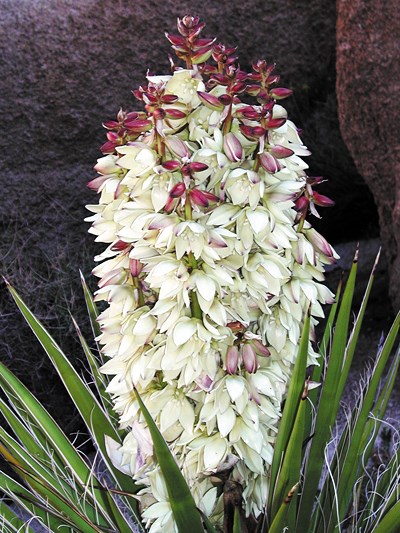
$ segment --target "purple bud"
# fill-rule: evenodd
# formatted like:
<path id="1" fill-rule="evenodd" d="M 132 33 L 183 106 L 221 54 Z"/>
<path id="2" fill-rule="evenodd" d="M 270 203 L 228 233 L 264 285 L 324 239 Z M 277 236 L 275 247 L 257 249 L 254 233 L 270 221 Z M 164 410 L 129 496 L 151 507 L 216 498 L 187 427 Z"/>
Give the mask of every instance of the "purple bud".
<path id="1" fill-rule="evenodd" d="M 243 345 L 242 352 L 242 358 L 243 364 L 247 372 L 251 373 L 255 373 L 258 367 L 258 364 L 257 357 L 253 348 L 250 344 L 247 343 Z"/>
<path id="2" fill-rule="evenodd" d="M 167 146 L 168 150 L 176 156 L 182 158 L 186 157 L 190 157 L 190 153 L 186 145 L 182 140 L 175 136 L 170 136 L 170 135 L 165 137 L 164 141 L 166 146 Z"/>
<path id="3" fill-rule="evenodd" d="M 184 193 L 186 189 L 186 187 L 184 183 L 183 182 L 179 182 L 172 188 L 169 194 L 170 198 L 177 198 L 181 197 Z"/>
<path id="4" fill-rule="evenodd" d="M 243 151 L 242 146 L 239 140 L 234 133 L 230 132 L 225 135 L 223 140 L 224 150 L 226 155 L 231 162 L 236 162 L 241 161 L 243 155 Z"/>
<path id="5" fill-rule="evenodd" d="M 275 88 L 270 91 L 270 96 L 275 99 L 277 100 L 286 98 L 292 95 L 293 91 L 289 89 L 285 88 Z"/>
<path id="6" fill-rule="evenodd" d="M 221 111 L 224 109 L 224 105 L 221 103 L 217 97 L 209 93 L 198 91 L 197 93 L 200 99 L 205 106 L 215 111 Z"/>
<path id="7" fill-rule="evenodd" d="M 272 174 L 278 172 L 282 168 L 280 164 L 277 160 L 271 153 L 267 152 L 263 152 L 260 156 L 260 162 L 263 168 L 268 172 Z"/>
<path id="8" fill-rule="evenodd" d="M 174 108 L 172 109 L 166 109 L 164 110 L 166 117 L 174 120 L 186 118 L 186 113 L 180 110 Z"/>
<path id="9" fill-rule="evenodd" d="M 270 352 L 267 347 L 262 344 L 259 340 L 255 339 L 253 339 L 252 342 L 252 344 L 256 351 L 258 355 L 263 356 L 261 357 L 266 357 L 270 356 Z"/>
<path id="10" fill-rule="evenodd" d="M 335 205 L 335 202 L 331 199 L 325 196 L 313 191 L 313 202 L 319 206 L 326 207 L 330 207 Z"/>
<path id="11" fill-rule="evenodd" d="M 141 272 L 144 265 L 138 260 L 134 259 L 130 259 L 129 263 L 131 272 L 134 277 L 137 277 L 140 273 Z"/>
<path id="12" fill-rule="evenodd" d="M 275 157 L 279 159 L 289 157 L 294 154 L 294 151 L 286 147 L 280 145 L 276 145 L 276 146 L 271 147 L 271 152 L 274 156 Z"/>
<path id="13" fill-rule="evenodd" d="M 208 207 L 209 203 L 209 202 L 203 191 L 201 191 L 197 189 L 194 189 L 190 191 L 190 195 L 192 202 L 196 205 L 203 207 Z"/>
<path id="14" fill-rule="evenodd" d="M 179 168 L 180 168 L 181 164 L 179 161 L 173 160 L 169 160 L 171 161 L 164 161 L 166 162 L 162 163 L 162 167 L 169 171 L 173 171 Z"/>
<path id="15" fill-rule="evenodd" d="M 275 129 L 280 127 L 285 124 L 287 119 L 285 118 L 272 118 L 268 120 L 267 127 L 269 129 Z"/>
<path id="16" fill-rule="evenodd" d="M 238 368 L 239 355 L 239 351 L 237 346 L 232 346 L 228 349 L 226 359 L 226 369 L 229 374 L 235 374 Z"/>

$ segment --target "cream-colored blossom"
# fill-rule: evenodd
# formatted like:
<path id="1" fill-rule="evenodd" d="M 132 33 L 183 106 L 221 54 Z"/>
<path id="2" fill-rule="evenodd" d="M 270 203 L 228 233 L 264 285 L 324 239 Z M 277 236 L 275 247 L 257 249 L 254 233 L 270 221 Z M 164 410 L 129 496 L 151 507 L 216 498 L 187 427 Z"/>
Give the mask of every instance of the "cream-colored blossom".
<path id="1" fill-rule="evenodd" d="M 220 84 L 208 91 L 216 105 L 210 110 L 196 94 L 207 89 L 197 68 L 175 71 L 172 76 L 148 76 L 151 88 L 179 97 L 176 102 L 166 99 L 163 110 L 185 111 L 185 117 L 175 121 L 150 116 L 155 126 L 133 142 L 116 147 L 116 154 L 100 157 L 95 168 L 99 175 L 91 184 L 100 194 L 99 204 L 90 206 L 93 235 L 109 246 L 98 257 L 94 274 L 101 279 L 95 298 L 108 304 L 98 318 L 102 332 L 98 338 L 107 361 L 101 370 L 112 377 L 107 385 L 122 427 L 128 431 L 121 448 L 108 441 L 110 458 L 143 487 L 139 494 L 144 520 L 151 533 L 176 531 L 165 483 L 154 457 L 149 435 L 132 388 L 136 387 L 176 458 L 198 506 L 215 522 L 220 523 L 224 505 L 209 477 L 225 470 L 244 487 L 246 513 L 256 516 L 263 512 L 269 489 L 267 479 L 283 401 L 296 357 L 306 308 L 311 305 L 312 329 L 323 314 L 322 305 L 334 301 L 331 293 L 323 284 L 323 268 L 338 257 L 330 244 L 305 221 L 299 226 L 295 203 L 307 186 L 307 164 L 301 159 L 309 154 L 290 119 L 270 131 L 260 142 L 244 135 L 241 126 L 257 127 L 258 121 L 239 118 L 245 104 L 232 103 L 230 130 L 223 129 L 230 108 L 215 101 L 228 90 Z M 278 147 L 284 155 L 275 166 L 263 168 L 256 159 L 265 150 L 273 152 Z M 272 119 L 287 119 L 287 111 L 275 103 Z M 308 363 L 316 363 L 317 355 L 309 343 Z M 253 105 L 254 113 L 262 113 L 261 105 Z M 177 184 L 182 194 L 174 197 Z"/>

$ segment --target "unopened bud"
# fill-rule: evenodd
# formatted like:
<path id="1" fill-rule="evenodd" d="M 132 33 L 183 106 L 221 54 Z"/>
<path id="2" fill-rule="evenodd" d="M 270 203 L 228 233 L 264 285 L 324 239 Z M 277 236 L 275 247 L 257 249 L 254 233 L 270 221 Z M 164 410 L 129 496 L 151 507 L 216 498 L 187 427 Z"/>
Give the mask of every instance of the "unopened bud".
<path id="1" fill-rule="evenodd" d="M 182 158 L 186 158 L 190 157 L 190 153 L 185 143 L 181 139 L 176 136 L 170 136 L 165 136 L 164 140 L 165 144 L 170 152 L 176 156 Z"/>
<path id="2" fill-rule="evenodd" d="M 270 352 L 266 346 L 261 343 L 258 339 L 253 339 L 251 342 L 258 355 L 263 356 L 261 357 L 266 357 L 270 356 Z"/>
<path id="3" fill-rule="evenodd" d="M 263 127 L 257 126 L 254 127 L 248 126 L 241 124 L 240 127 L 241 132 L 247 137 L 252 139 L 256 139 L 261 137 L 265 135 L 266 131 Z"/>
<path id="4" fill-rule="evenodd" d="M 247 372 L 251 373 L 255 373 L 258 367 L 258 363 L 256 354 L 251 344 L 247 343 L 243 345 L 242 352 L 242 358 L 243 364 Z"/>
<path id="5" fill-rule="evenodd" d="M 175 185 L 174 186 L 169 193 L 170 198 L 178 198 L 182 196 L 186 190 L 186 187 L 184 183 L 182 182 L 180 182 Z"/>
<path id="6" fill-rule="evenodd" d="M 214 111 L 222 111 L 224 108 L 224 104 L 221 103 L 217 97 L 209 93 L 198 91 L 197 92 L 198 96 L 202 103 L 208 108 Z"/>
<path id="7" fill-rule="evenodd" d="M 285 118 L 272 118 L 268 120 L 267 124 L 267 128 L 270 129 L 276 129 L 280 127 L 285 124 L 287 119 Z"/>
<path id="8" fill-rule="evenodd" d="M 236 373 L 238 368 L 239 355 L 239 351 L 237 346 L 232 346 L 228 349 L 226 359 L 226 369 L 228 373 L 232 375 Z"/>
<path id="9" fill-rule="evenodd" d="M 276 145 L 276 146 L 271 147 L 271 152 L 274 156 L 275 157 L 279 159 L 289 157 L 294 154 L 294 151 L 289 148 L 280 145 Z"/>
<path id="10" fill-rule="evenodd" d="M 326 207 L 330 207 L 335 205 L 335 202 L 331 199 L 325 196 L 313 191 L 313 202 L 319 206 Z"/>
<path id="11" fill-rule="evenodd" d="M 260 156 L 260 162 L 263 168 L 268 172 L 272 174 L 277 172 L 282 169 L 281 165 L 277 160 L 271 153 L 267 152 L 263 152 Z"/>
<path id="12" fill-rule="evenodd" d="M 283 99 L 288 97 L 292 95 L 293 91 L 289 89 L 285 88 L 275 88 L 271 90 L 270 91 L 270 96 L 277 100 Z"/>
<path id="13" fill-rule="evenodd" d="M 172 160 L 168 161 L 164 161 L 166 162 L 162 163 L 162 167 L 169 171 L 173 171 L 179 168 L 180 168 L 181 164 L 179 161 L 175 160 Z"/>
<path id="14" fill-rule="evenodd" d="M 186 113 L 180 110 L 173 108 L 169 109 L 165 109 L 164 111 L 167 118 L 174 120 L 182 119 L 186 117 Z"/>
<path id="15" fill-rule="evenodd" d="M 234 133 L 230 132 L 224 136 L 223 142 L 224 150 L 226 155 L 230 161 L 235 162 L 241 161 L 243 154 L 243 149 L 241 144 L 239 140 Z"/>
<path id="16" fill-rule="evenodd" d="M 131 272 L 133 277 L 137 277 L 140 273 L 142 270 L 144 265 L 138 260 L 134 259 L 130 259 L 129 263 Z"/>
<path id="17" fill-rule="evenodd" d="M 209 202 L 203 191 L 201 191 L 197 189 L 194 189 L 190 191 L 190 195 L 192 202 L 196 205 L 203 207 L 208 207 L 209 203 Z"/>

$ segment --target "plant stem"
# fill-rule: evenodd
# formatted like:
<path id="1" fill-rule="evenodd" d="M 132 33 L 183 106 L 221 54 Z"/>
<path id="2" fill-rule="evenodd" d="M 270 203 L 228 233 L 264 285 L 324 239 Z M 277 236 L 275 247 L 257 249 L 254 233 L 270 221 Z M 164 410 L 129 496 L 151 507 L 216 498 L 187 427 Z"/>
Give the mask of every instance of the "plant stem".
<path id="1" fill-rule="evenodd" d="M 201 320 L 202 320 L 202 311 L 199 304 L 198 299 L 196 292 L 193 289 L 190 294 L 191 306 L 192 316 Z M 185 204 L 185 216 L 186 220 L 192 220 L 192 209 L 189 196 L 187 196 Z M 198 269 L 197 261 L 192 252 L 188 252 L 188 263 L 192 270 Z"/>

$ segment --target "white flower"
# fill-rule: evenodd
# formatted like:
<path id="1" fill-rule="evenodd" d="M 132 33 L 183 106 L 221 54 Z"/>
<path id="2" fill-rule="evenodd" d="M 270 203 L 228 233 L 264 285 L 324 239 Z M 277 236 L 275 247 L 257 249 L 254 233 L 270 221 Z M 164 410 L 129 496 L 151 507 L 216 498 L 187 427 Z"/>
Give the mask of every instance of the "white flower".
<path id="1" fill-rule="evenodd" d="M 188 107 L 192 108 L 196 107 L 201 103 L 197 95 L 197 91 L 204 91 L 205 87 L 204 84 L 196 71 L 192 70 L 177 70 L 167 82 L 165 89 L 166 93 L 178 96 L 180 101 L 187 105 Z"/>
<path id="2" fill-rule="evenodd" d="M 220 527 L 223 503 L 209 477 L 223 471 L 243 486 L 247 513 L 256 516 L 263 512 L 269 489 L 267 479 L 283 401 L 296 357 L 306 309 L 311 303 L 311 338 L 317 319 L 323 315 L 322 304 L 334 301 L 331 293 L 322 283 L 324 266 L 338 257 L 328 242 L 305 221 L 299 224 L 294 202 L 310 187 L 303 156 L 310 155 L 283 107 L 274 103 L 272 114 L 260 119 L 264 106 L 238 103 L 239 95 L 231 102 L 226 86 L 218 84 L 199 99 L 198 93 L 208 91 L 197 66 L 190 70 L 175 70 L 172 76 L 148 76 L 149 92 L 140 89 L 148 114 L 144 132 L 97 161 L 96 170 L 100 175 L 89 183 L 100 195 L 99 204 L 88 206 L 93 215 L 89 217 L 96 240 L 107 243 L 107 248 L 95 259 L 100 262 L 92 272 L 101 279 L 95 298 L 108 304 L 98 318 L 101 330 L 98 340 L 107 359 L 101 371 L 112 376 L 108 386 L 121 427 L 128 430 L 122 446 L 108 440 L 107 444 L 112 461 L 144 487 L 139 493 L 144 520 L 152 533 L 176 530 L 164 480 L 154 458 L 149 433 L 132 388 L 136 388 L 169 445 L 199 507 Z M 316 363 L 317 356 L 309 342 L 308 363 Z M 259 126 L 272 119 L 277 127 L 268 127 L 268 134 Z"/>

